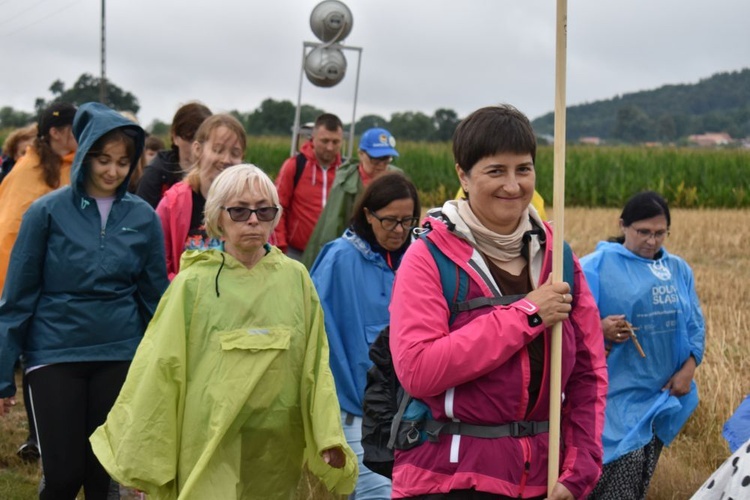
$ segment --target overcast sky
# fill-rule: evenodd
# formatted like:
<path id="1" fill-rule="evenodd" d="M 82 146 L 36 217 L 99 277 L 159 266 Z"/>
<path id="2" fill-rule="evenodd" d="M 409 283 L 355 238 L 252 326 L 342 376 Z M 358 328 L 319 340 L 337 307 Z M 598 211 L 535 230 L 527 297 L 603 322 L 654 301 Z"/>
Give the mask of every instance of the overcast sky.
<path id="1" fill-rule="evenodd" d="M 356 117 L 376 113 L 388 118 L 392 112 L 421 111 L 430 115 L 439 107 L 454 109 L 462 117 L 478 107 L 503 101 L 514 104 L 533 119 L 553 110 L 555 73 L 555 0 L 345 0 L 354 17 L 353 29 L 344 44 L 363 48 Z M 138 117 L 145 126 L 155 118 L 168 122 L 181 103 L 198 99 L 216 112 L 232 110 L 252 111 L 267 97 L 297 102 L 303 41 L 317 41 L 309 26 L 310 13 L 318 0 L 223 0 L 197 1 L 123 0 L 107 2 L 107 75 L 115 84 L 135 94 L 142 105 Z M 750 67 L 750 0 L 571 0 L 568 5 L 567 100 L 569 106 L 669 84 L 694 83 L 713 74 Z M 70 87 L 81 73 L 100 74 L 100 0 L 0 0 L 0 104 L 31 112 L 36 97 L 50 98 L 49 85 L 58 78 Z M 349 122 L 353 113 L 357 52 L 345 51 L 349 67 L 344 81 L 331 89 L 320 89 L 303 80 L 301 101 L 338 114 Z"/>

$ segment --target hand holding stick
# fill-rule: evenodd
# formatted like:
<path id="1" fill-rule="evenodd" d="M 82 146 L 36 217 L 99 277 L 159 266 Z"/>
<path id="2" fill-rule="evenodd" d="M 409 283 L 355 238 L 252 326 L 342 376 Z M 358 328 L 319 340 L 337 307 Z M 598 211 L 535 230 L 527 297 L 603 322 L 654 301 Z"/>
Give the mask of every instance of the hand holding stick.
<path id="1" fill-rule="evenodd" d="M 646 355 L 641 346 L 638 340 L 634 330 L 638 329 L 636 328 L 635 328 L 631 325 L 630 324 L 629 329 L 630 336 L 633 342 L 641 357 L 645 359 Z"/>

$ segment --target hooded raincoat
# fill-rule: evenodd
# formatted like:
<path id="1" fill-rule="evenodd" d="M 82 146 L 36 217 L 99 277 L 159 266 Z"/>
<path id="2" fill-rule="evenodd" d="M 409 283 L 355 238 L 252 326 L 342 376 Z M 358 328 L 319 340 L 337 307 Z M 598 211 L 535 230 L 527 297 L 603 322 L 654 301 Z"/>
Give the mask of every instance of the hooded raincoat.
<path id="1" fill-rule="evenodd" d="M 98 139 L 115 128 L 123 128 L 135 138 L 136 158 L 140 158 L 144 139 L 143 129 L 99 103 L 88 103 L 80 106 L 73 125 L 73 132 L 79 142 L 71 176 L 71 184 L 39 198 L 26 211 L 11 257 L 9 270 L 0 305 L 0 398 L 15 394 L 13 367 L 22 351 L 29 366 L 80 361 L 127 361 L 131 359 L 168 283 L 167 279 L 161 225 L 154 211 L 141 199 L 127 192 L 127 183 L 136 163 L 131 164 L 130 173 L 119 187 L 104 227 L 95 201 L 85 191 L 85 181 L 88 170 L 86 155 Z"/>
<path id="2" fill-rule="evenodd" d="M 319 299 L 304 267 L 283 255 L 276 247 L 269 247 L 271 251 L 250 269 L 221 250 L 189 251 L 183 254 L 181 269 L 165 294 L 139 348 L 122 391 L 107 420 L 91 437 L 92 448 L 107 471 L 120 483 L 143 490 L 153 499 L 224 499 L 237 498 L 288 499 L 295 492 L 304 462 L 331 489 L 343 495 L 353 490 L 357 475 L 357 459 L 345 441 L 341 426 L 340 411 L 328 362 L 328 349 Z M 338 446 L 346 452 L 346 467 L 336 470 L 322 462 L 321 451 Z"/>
<path id="3" fill-rule="evenodd" d="M 398 270 L 391 299 L 390 347 L 397 376 L 407 393 L 427 404 L 435 420 L 493 426 L 522 421 L 549 421 L 550 331 L 534 318 L 539 308 L 525 298 L 506 306 L 486 307 L 456 314 L 454 322 L 449 322 L 451 313 L 442 291 L 440 273 L 425 241 L 420 238 L 411 244 Z M 396 450 L 393 472 L 393 498 L 398 498 L 468 489 L 520 498 L 543 496 L 547 492 L 548 433 L 520 437 L 482 438 L 465 435 L 440 435 L 438 442 L 428 441 L 409 450 Z M 580 267 L 575 259 L 573 310 L 562 326 L 561 386 L 563 393 L 559 481 L 577 498 L 584 498 L 593 489 L 601 472 L 601 432 L 603 427 L 606 386 L 606 367 L 599 316 Z M 443 219 L 427 218 L 432 229 L 425 237 L 469 276 L 466 300 L 501 295 L 481 254 L 475 248 L 470 230 L 458 215 L 454 202 L 447 202 L 442 209 Z M 534 287 L 546 281 L 551 272 L 553 234 L 549 225 L 544 223 L 544 241 L 535 235 L 529 245 L 529 270 Z M 543 375 L 536 403 L 529 406 L 530 358 L 527 346 L 538 336 L 544 336 L 545 351 Z"/>
<path id="4" fill-rule="evenodd" d="M 593 252 L 580 260 L 602 318 L 623 313 L 629 322 L 638 328 L 638 339 L 647 357 L 643 359 L 631 341 L 613 345 L 608 360 L 609 386 L 603 439 L 605 464 L 649 444 L 654 434 L 668 446 L 698 405 L 697 388 L 693 380 L 689 394 L 679 397 L 673 396 L 661 389 L 692 354 L 697 366 L 702 361 L 705 337 L 704 320 L 696 292 L 692 270 L 685 261 L 662 248 L 660 257 L 653 259 L 646 259 L 635 254 L 619 243 L 601 241 Z"/>
<path id="5" fill-rule="evenodd" d="M 368 355 L 370 346 L 389 322 L 388 308 L 395 274 L 380 254 L 374 251 L 368 243 L 348 228 L 343 236 L 326 245 L 318 257 L 311 271 L 311 277 L 324 306 L 326 331 L 331 349 L 331 368 L 334 375 L 338 397 L 342 410 L 357 416 L 363 416 L 363 400 L 367 378 L 367 372 L 372 363 Z"/>

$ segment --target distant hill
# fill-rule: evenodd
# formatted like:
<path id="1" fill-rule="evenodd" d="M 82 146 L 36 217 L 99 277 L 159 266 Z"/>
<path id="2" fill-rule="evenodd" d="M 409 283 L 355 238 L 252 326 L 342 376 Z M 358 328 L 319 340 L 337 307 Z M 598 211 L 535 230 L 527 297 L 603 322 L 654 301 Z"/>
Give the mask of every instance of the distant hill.
<path id="1" fill-rule="evenodd" d="M 718 73 L 695 84 L 666 85 L 657 89 L 626 94 L 610 99 L 568 107 L 566 117 L 567 141 L 576 141 L 580 138 L 592 136 L 615 142 L 677 141 L 690 135 L 711 132 L 727 132 L 734 138 L 750 137 L 750 68 L 734 72 Z M 554 124 L 554 113 L 549 113 L 531 122 L 538 135 L 553 134 Z"/>

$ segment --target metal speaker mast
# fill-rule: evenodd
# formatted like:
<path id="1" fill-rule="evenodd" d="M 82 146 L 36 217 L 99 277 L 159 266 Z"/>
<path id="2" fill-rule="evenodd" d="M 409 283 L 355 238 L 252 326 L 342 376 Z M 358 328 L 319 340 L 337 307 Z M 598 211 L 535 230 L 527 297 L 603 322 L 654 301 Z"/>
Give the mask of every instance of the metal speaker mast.
<path id="1" fill-rule="evenodd" d="M 106 0 L 101 0 L 101 59 L 100 63 L 101 71 L 99 93 L 99 99 L 102 104 L 106 104 L 107 97 L 106 70 L 106 33 L 105 10 L 105 6 Z"/>

